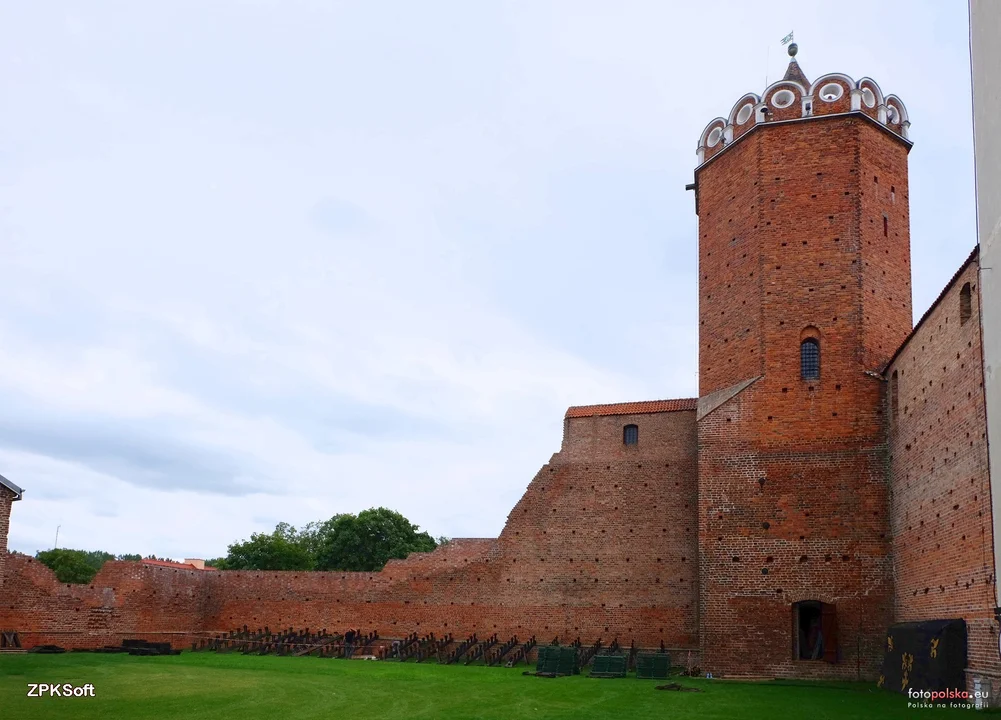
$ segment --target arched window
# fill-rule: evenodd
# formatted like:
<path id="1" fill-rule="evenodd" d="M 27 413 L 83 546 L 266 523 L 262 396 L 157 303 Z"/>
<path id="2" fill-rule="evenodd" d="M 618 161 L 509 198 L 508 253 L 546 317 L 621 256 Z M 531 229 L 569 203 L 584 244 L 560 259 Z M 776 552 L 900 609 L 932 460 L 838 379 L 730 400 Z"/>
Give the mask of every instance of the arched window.
<path id="1" fill-rule="evenodd" d="M 815 380 L 820 378 L 820 350 L 819 339 L 814 337 L 809 337 L 801 341 L 801 378 L 805 380 Z"/>
<path id="2" fill-rule="evenodd" d="M 634 424 L 630 424 L 623 427 L 623 441 L 625 445 L 634 445 L 638 443 L 638 426 Z"/>
<path id="3" fill-rule="evenodd" d="M 960 292 L 960 317 L 961 325 L 966 323 L 972 317 L 972 305 L 971 288 L 970 283 L 965 283 Z"/>

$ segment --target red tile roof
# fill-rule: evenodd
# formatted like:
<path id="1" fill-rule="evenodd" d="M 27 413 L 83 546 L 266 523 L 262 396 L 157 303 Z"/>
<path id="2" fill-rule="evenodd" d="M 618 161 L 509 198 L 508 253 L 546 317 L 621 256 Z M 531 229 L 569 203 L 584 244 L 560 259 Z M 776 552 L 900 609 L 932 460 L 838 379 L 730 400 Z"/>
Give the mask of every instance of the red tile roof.
<path id="1" fill-rule="evenodd" d="M 696 410 L 698 402 L 697 398 L 661 400 L 570 407 L 566 413 L 565 418 L 575 418 L 616 415 L 642 414 Z"/>
<path id="2" fill-rule="evenodd" d="M 140 562 L 145 565 L 150 565 L 162 567 L 175 568 L 187 570 L 195 570 L 199 569 L 195 565 L 188 563 L 181 563 L 172 561 L 148 559 L 144 559 Z M 206 566 L 203 570 L 212 570 L 215 569 Z"/>

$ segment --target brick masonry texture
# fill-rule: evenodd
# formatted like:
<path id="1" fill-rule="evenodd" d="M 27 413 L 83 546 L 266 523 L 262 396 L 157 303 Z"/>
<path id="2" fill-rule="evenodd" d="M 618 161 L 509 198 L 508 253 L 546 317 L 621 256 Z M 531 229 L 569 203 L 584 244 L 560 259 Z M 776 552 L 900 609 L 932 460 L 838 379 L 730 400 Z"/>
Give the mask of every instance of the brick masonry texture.
<path id="1" fill-rule="evenodd" d="M 98 646 L 130 637 L 179 641 L 240 626 L 377 630 L 384 638 L 431 632 L 509 636 L 612 641 L 687 651 L 716 675 L 876 678 L 887 628 L 893 622 L 964 617 L 970 626 L 970 672 L 1001 678 L 996 646 L 995 602 L 976 257 L 971 257 L 916 328 L 912 329 L 907 165 L 910 143 L 879 125 L 877 107 L 851 114 L 848 94 L 798 121 L 799 105 L 777 112 L 774 121 L 737 127 L 732 142 L 712 148 L 696 175 L 699 222 L 699 398 L 573 407 L 566 412 L 562 447 L 532 480 L 497 538 L 461 538 L 432 552 L 392 561 L 379 573 L 221 572 L 109 562 L 88 586 L 62 585 L 37 560 L 5 551 L 10 498 L 0 490 L 0 627 L 20 630 L 27 644 L 51 642 L 70 647 Z M 794 660 L 794 603 L 808 600 L 834 605 L 838 627 L 838 662 Z M 819 339 L 821 359 L 820 379 L 800 378 L 800 343 L 805 336 Z M 960 321 L 960 295 L 967 282 L 971 291 L 970 320 Z M 638 426 L 638 443 L 624 444 L 626 425 Z"/>
<path id="2" fill-rule="evenodd" d="M 892 620 L 892 585 L 887 518 L 881 382 L 874 375 L 910 331 L 906 180 L 907 144 L 855 115 L 763 126 L 699 170 L 700 240 L 700 395 L 706 395 L 758 375 L 757 381 L 699 421 L 700 598 L 701 646 L 704 666 L 780 676 L 875 676 L 881 660 L 883 633 Z M 794 661 L 793 602 L 819 600 L 838 608 L 840 663 Z M 800 379 L 800 341 L 807 335 L 820 339 L 820 379 Z M 892 206 L 900 226 L 883 227 L 882 214 Z"/>
<path id="3" fill-rule="evenodd" d="M 7 555 L 7 541 L 9 530 L 9 524 L 14 494 L 7 489 L 7 488 L 0 486 L 0 592 L 2 592 L 4 580 Z"/>
<path id="4" fill-rule="evenodd" d="M 777 676 L 875 676 L 881 658 L 883 633 L 890 623 L 891 590 L 885 520 L 885 491 L 882 457 L 877 444 L 845 439 L 774 442 L 774 420 L 767 420 L 772 392 L 761 380 L 703 418 L 699 424 L 700 598 L 703 661 L 706 667 Z M 841 663 L 793 661 L 793 602 L 816 600 L 837 606 Z"/>
<path id="5" fill-rule="evenodd" d="M 895 594 L 894 614 L 898 622 L 960 617 L 968 622 L 970 668 L 978 674 L 1001 679 L 1001 664 L 998 657 L 998 628 L 991 611 L 996 604 L 993 571 L 993 543 L 988 466 L 978 285 L 978 263 L 975 255 L 961 270 L 887 368 L 889 417 L 890 517 Z M 964 285 L 971 287 L 972 316 L 965 323 L 960 320 L 960 294 Z"/>
<path id="6" fill-rule="evenodd" d="M 801 333 L 808 327 L 818 328 L 825 366 L 879 370 L 911 330 L 906 144 L 856 116 L 824 118 L 761 127 L 699 170 L 699 250 L 700 396 L 754 377 L 798 368 Z M 830 435 L 830 422 L 813 426 L 820 436 Z M 801 406 L 796 393 L 785 396 L 789 407 Z M 884 237 L 883 214 L 891 216 Z M 839 424 L 846 427 L 852 420 L 846 415 Z"/>
<path id="7" fill-rule="evenodd" d="M 255 626 L 376 629 L 385 637 L 432 631 L 460 636 L 494 631 L 506 636 L 594 640 L 600 638 L 651 647 L 696 648 L 698 634 L 696 600 L 697 547 L 694 508 L 696 503 L 695 412 L 691 411 L 569 419 L 564 446 L 537 475 L 512 513 L 499 539 L 458 539 L 438 550 L 391 562 L 379 573 L 209 572 L 109 562 L 88 586 L 60 585 L 48 569 L 22 554 L 9 556 L 8 584 L 0 601 L 0 627 L 17 627 L 29 643 L 53 642 L 74 647 L 100 646 L 123 636 L 181 638 L 247 624 Z M 641 442 L 627 448 L 622 441 L 623 425 L 637 424 Z"/>

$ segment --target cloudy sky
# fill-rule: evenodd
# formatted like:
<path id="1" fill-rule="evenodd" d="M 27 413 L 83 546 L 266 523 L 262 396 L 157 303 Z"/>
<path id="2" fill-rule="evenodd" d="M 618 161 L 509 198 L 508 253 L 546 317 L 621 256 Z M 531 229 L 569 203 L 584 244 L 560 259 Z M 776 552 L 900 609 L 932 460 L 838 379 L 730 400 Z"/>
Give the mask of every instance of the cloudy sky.
<path id="1" fill-rule="evenodd" d="M 563 412 L 571 404 L 692 396 L 696 393 L 696 222 L 691 183 L 698 135 L 707 122 L 784 72 L 783 36 L 794 29 L 805 74 L 869 75 L 907 104 L 913 124 L 910 163 L 915 315 L 921 315 L 975 243 L 966 0 L 735 2 L 319 2 L 214 0 L 210 2 L 8 3 L 0 15 L 0 473 L 27 489 L 12 518 L 9 547 L 27 553 L 59 546 L 184 557 L 212 557 L 252 533 L 385 504 L 438 536 L 494 536 L 535 472 L 559 447 Z"/>

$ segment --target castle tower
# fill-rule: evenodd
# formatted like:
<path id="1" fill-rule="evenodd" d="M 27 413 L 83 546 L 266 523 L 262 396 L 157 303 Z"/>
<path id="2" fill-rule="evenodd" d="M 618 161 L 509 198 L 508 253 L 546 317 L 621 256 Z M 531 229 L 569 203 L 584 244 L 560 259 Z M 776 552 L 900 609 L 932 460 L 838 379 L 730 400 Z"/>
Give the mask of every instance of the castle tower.
<path id="1" fill-rule="evenodd" d="M 874 80 L 830 73 L 810 82 L 797 63 L 793 44 L 787 74 L 759 96 L 751 92 L 738 100 L 727 117 L 710 121 L 699 140 L 695 190 L 699 227 L 699 385 L 700 626 L 704 668 L 713 672 L 736 671 L 789 675 L 853 676 L 872 673 L 879 662 L 881 634 L 891 619 L 881 368 L 911 330 L 907 157 L 909 149 L 907 111 L 898 97 L 885 96 Z"/>

